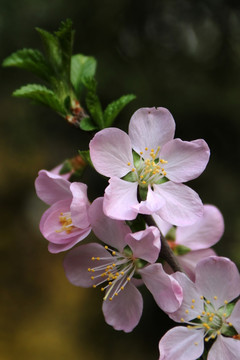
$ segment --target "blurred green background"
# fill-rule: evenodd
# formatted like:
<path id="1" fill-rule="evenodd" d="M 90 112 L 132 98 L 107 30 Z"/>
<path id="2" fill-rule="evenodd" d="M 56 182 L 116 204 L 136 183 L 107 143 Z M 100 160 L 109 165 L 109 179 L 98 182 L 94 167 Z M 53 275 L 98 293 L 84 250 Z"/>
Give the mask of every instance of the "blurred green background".
<path id="1" fill-rule="evenodd" d="M 239 180 L 240 90 L 240 1 L 214 0 L 162 0 L 117 0 L 113 1 L 101 0 L 50 0 L 0 0 L 0 44 L 1 60 L 16 50 L 24 47 L 41 48 L 40 38 L 34 29 L 37 26 L 53 32 L 57 29 L 62 19 L 72 18 L 76 30 L 74 52 L 96 57 L 98 61 L 97 77 L 99 93 L 104 105 L 124 94 L 133 93 L 138 97 L 120 115 L 116 124 L 126 131 L 131 114 L 140 107 L 165 106 L 172 112 L 177 124 L 176 136 L 186 140 L 205 138 L 211 149 L 211 157 L 209 165 L 201 177 L 190 184 L 200 195 L 204 203 L 211 203 L 219 207 L 225 218 L 225 235 L 215 248 L 220 255 L 228 256 L 240 266 L 240 204 Z M 0 360 L 55 360 L 101 360 L 106 358 L 139 360 L 147 358 L 153 360 L 158 358 L 158 341 L 171 323 L 156 306 L 150 294 L 143 289 L 144 303 L 144 313 L 138 327 L 130 334 L 115 331 L 105 323 L 101 311 L 102 296 L 97 290 L 75 288 L 66 280 L 62 266 L 63 255 L 50 255 L 47 250 L 47 243 L 38 230 L 38 224 L 42 213 L 46 207 L 34 194 L 34 181 L 40 168 L 51 169 L 64 159 L 74 156 L 78 149 L 87 149 L 89 138 L 45 107 L 31 105 L 29 101 L 11 97 L 11 92 L 25 83 L 38 82 L 37 78 L 19 69 L 1 68 L 1 79 L 0 184 L 2 229 L 0 247 L 0 269 L 2 283 L 0 301 Z M 89 195 L 91 199 L 102 194 L 104 183 L 98 180 L 91 171 L 85 174 L 85 180 L 89 179 Z"/>

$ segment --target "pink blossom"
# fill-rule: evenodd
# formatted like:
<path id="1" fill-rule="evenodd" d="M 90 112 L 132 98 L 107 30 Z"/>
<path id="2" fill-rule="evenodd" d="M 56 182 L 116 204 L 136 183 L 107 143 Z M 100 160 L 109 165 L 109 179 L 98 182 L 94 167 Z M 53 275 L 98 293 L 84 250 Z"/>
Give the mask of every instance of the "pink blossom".
<path id="1" fill-rule="evenodd" d="M 183 227 L 178 226 L 174 234 L 174 228 L 171 229 L 171 225 L 161 220 L 158 216 L 154 215 L 153 216 L 156 223 L 167 240 L 173 252 L 178 258 L 178 262 L 190 278 L 191 280 L 195 280 L 195 268 L 197 263 L 204 258 L 211 256 L 216 255 L 213 249 L 209 248 L 216 244 L 222 236 L 224 231 L 224 222 L 223 217 L 218 208 L 212 205 L 204 205 L 204 209 L 203 216 L 198 221 L 191 225 Z M 172 272 L 168 264 L 163 267 L 168 273 Z"/>
<path id="2" fill-rule="evenodd" d="M 180 326 L 176 327 L 167 332 L 161 339 L 159 344 L 160 356 L 159 360 L 196 360 L 202 355 L 204 348 L 204 342 L 214 341 L 208 354 L 207 360 L 238 360 L 240 352 L 240 342 L 234 334 L 240 331 L 240 302 L 238 301 L 232 311 L 234 305 L 230 302 L 239 296 L 240 292 L 240 276 L 237 268 L 235 264 L 227 258 L 212 256 L 199 262 L 196 268 L 196 279 L 194 284 L 185 274 L 178 272 L 172 276 L 181 284 L 183 291 L 183 301 L 180 307 L 176 312 L 169 314 L 170 318 L 177 322 L 187 323 L 188 327 Z"/>
<path id="3" fill-rule="evenodd" d="M 114 219 L 125 220 L 135 219 L 138 213 L 147 214 L 157 213 L 164 220 L 173 224 L 185 226 L 194 223 L 202 214 L 203 208 L 199 196 L 190 188 L 182 183 L 198 177 L 204 170 L 209 159 L 210 151 L 205 141 L 201 139 L 189 142 L 178 139 L 173 139 L 175 130 L 175 122 L 169 111 L 164 108 L 141 108 L 134 113 L 129 124 L 129 135 L 117 128 L 109 128 L 102 130 L 96 134 L 90 143 L 90 153 L 93 164 L 97 171 L 105 176 L 110 177 L 109 184 L 105 191 L 103 208 L 106 215 Z M 138 191 L 142 201 L 138 202 Z"/>
<path id="4" fill-rule="evenodd" d="M 98 198 L 92 204 L 89 211 L 89 215 L 93 231 L 98 238 L 106 244 L 105 246 L 97 243 L 92 243 L 76 247 L 67 254 L 64 261 L 64 266 L 67 277 L 71 283 L 78 286 L 95 288 L 100 285 L 101 291 L 105 292 L 103 304 L 103 312 L 106 322 L 117 330 L 122 330 L 129 333 L 138 323 L 142 314 L 143 302 L 142 297 L 136 286 L 143 281 L 152 293 L 159 306 L 166 311 L 172 312 L 179 308 L 182 298 L 182 291 L 176 280 L 164 272 L 161 264 L 154 264 L 158 258 L 161 246 L 159 230 L 155 227 L 151 227 L 133 234 L 124 221 L 115 220 L 108 217 L 104 214 L 102 209 L 103 203 L 103 198 Z M 136 275 L 141 275 L 142 280 L 135 278 Z"/>
<path id="5" fill-rule="evenodd" d="M 35 182 L 35 186 L 38 197 L 50 206 L 44 213 L 40 222 L 40 230 L 43 236 L 49 241 L 48 250 L 52 253 L 56 253 L 67 250 L 71 248 L 80 241 L 84 239 L 91 231 L 90 223 L 88 217 L 88 211 L 90 204 L 87 197 L 87 186 L 82 183 L 71 183 L 63 177 L 57 174 L 45 170 L 41 170 Z"/>

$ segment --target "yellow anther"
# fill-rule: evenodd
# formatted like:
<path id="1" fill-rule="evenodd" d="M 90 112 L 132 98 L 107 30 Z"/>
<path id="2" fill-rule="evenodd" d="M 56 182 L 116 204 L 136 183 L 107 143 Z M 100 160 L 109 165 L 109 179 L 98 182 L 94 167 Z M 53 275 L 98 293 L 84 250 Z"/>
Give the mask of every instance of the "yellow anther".
<path id="1" fill-rule="evenodd" d="M 192 303 L 195 303 L 195 299 L 192 299 Z"/>
<path id="2" fill-rule="evenodd" d="M 222 315 L 225 317 L 228 315 L 225 313 Z"/>
<path id="3" fill-rule="evenodd" d="M 162 172 L 165 177 L 167 174 L 165 170 L 162 171 Z"/>
<path id="4" fill-rule="evenodd" d="M 117 278 L 119 275 L 118 271 L 115 275 L 116 275 Z"/>
<path id="5" fill-rule="evenodd" d="M 140 155 L 144 154 L 142 153 L 144 152 L 140 151 Z"/>
<path id="6" fill-rule="evenodd" d="M 93 276 L 91 276 L 91 278 L 93 281 L 95 277 Z"/>
<path id="7" fill-rule="evenodd" d="M 184 318 L 181 318 L 181 322 L 184 322 Z"/>
<path id="8" fill-rule="evenodd" d="M 132 168 L 131 171 L 134 172 L 135 172 L 135 168 Z"/>
<path id="9" fill-rule="evenodd" d="M 146 184 L 146 181 L 144 180 L 143 179 L 142 184 Z"/>
<path id="10" fill-rule="evenodd" d="M 204 297 L 203 296 L 199 296 L 201 297 L 199 298 L 203 300 Z"/>
<path id="11" fill-rule="evenodd" d="M 213 319 L 213 317 L 209 317 L 209 321 L 212 321 Z"/>
<path id="12" fill-rule="evenodd" d="M 101 288 L 101 291 L 104 291 L 104 288 Z"/>
<path id="13" fill-rule="evenodd" d="M 88 272 L 91 272 L 91 268 L 88 268 Z"/>
<path id="14" fill-rule="evenodd" d="M 185 313 L 188 314 L 189 312 L 189 310 L 185 310 Z"/>
<path id="15" fill-rule="evenodd" d="M 100 257 L 95 258 L 99 261 L 100 259 Z"/>
<path id="16" fill-rule="evenodd" d="M 112 283 L 113 282 L 109 281 L 109 285 L 112 285 Z"/>
<path id="17" fill-rule="evenodd" d="M 116 255 L 116 252 L 114 251 L 113 250 L 112 255 Z"/>
<path id="18" fill-rule="evenodd" d="M 189 325 L 187 325 L 187 328 L 191 329 L 192 327 Z"/>
<path id="19" fill-rule="evenodd" d="M 231 322 L 228 323 L 229 326 L 233 326 Z"/>
<path id="20" fill-rule="evenodd" d="M 126 164 L 129 166 L 132 164 L 129 162 Z"/>
<path id="21" fill-rule="evenodd" d="M 224 304 L 228 304 L 228 301 L 226 300 L 225 299 Z"/>
<path id="22" fill-rule="evenodd" d="M 208 300 L 205 302 L 208 304 L 212 303 Z"/>
<path id="23" fill-rule="evenodd" d="M 151 149 L 152 154 L 154 151 L 154 149 Z"/>
<path id="24" fill-rule="evenodd" d="M 140 176 L 141 180 L 144 176 L 142 175 Z"/>
<path id="25" fill-rule="evenodd" d="M 221 333 L 219 329 L 217 332 L 217 335 L 220 335 Z"/>
<path id="26" fill-rule="evenodd" d="M 194 309 L 194 305 L 191 305 L 191 309 Z"/>
<path id="27" fill-rule="evenodd" d="M 214 333 L 213 335 L 212 333 L 211 338 L 214 339 L 215 337 Z"/>
<path id="28" fill-rule="evenodd" d="M 124 275 L 124 271 L 121 271 L 120 274 L 123 275 Z"/>
<path id="29" fill-rule="evenodd" d="M 115 267 L 117 265 L 114 263 L 113 262 L 112 267 Z"/>
<path id="30" fill-rule="evenodd" d="M 208 342 L 209 340 L 209 338 L 205 338 L 205 342 Z"/>
<path id="31" fill-rule="evenodd" d="M 129 277 L 127 277 L 127 281 L 130 281 L 132 279 Z"/>
<path id="32" fill-rule="evenodd" d="M 110 296 L 109 300 L 112 301 L 112 298 Z"/>
<path id="33" fill-rule="evenodd" d="M 115 296 L 118 296 L 118 293 L 116 291 Z"/>
<path id="34" fill-rule="evenodd" d="M 207 312 L 207 316 L 210 316 L 210 314 L 211 313 Z"/>
<path id="35" fill-rule="evenodd" d="M 195 343 L 193 344 L 197 346 L 198 344 L 198 342 L 193 342 Z"/>
<path id="36" fill-rule="evenodd" d="M 93 288 L 96 288 L 96 285 L 94 283 Z"/>
<path id="37" fill-rule="evenodd" d="M 205 315 L 205 311 L 202 311 L 202 315 Z"/>
<path id="38" fill-rule="evenodd" d="M 124 290 L 124 286 L 121 286 L 121 290 Z"/>
<path id="39" fill-rule="evenodd" d="M 103 246 L 106 248 L 104 249 L 108 249 L 108 246 L 107 245 Z"/>
<path id="40" fill-rule="evenodd" d="M 95 257 L 92 257 L 92 260 L 95 260 Z"/>
<path id="41" fill-rule="evenodd" d="M 96 271 L 94 269 L 90 269 L 92 270 L 90 271 L 94 273 Z"/>
<path id="42" fill-rule="evenodd" d="M 148 151 L 148 147 L 145 147 L 145 151 Z"/>
<path id="43" fill-rule="evenodd" d="M 201 319 L 201 316 L 199 315 L 196 317 L 199 319 Z"/>
<path id="44" fill-rule="evenodd" d="M 216 296 L 214 296 L 214 300 L 217 300 L 219 298 Z"/>

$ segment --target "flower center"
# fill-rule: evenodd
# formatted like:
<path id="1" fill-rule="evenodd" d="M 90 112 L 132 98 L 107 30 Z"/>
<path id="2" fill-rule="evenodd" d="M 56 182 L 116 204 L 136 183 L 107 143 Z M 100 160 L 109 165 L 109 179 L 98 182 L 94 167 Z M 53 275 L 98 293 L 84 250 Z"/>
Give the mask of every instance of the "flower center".
<path id="1" fill-rule="evenodd" d="M 160 150 L 160 146 L 158 146 L 156 151 L 152 148 L 150 152 L 149 157 L 145 156 L 149 149 L 146 146 L 145 151 L 140 151 L 140 157 L 134 161 L 134 167 L 130 170 L 136 174 L 136 179 L 141 187 L 146 187 L 150 184 L 151 185 L 158 183 L 160 183 L 162 178 L 166 176 L 167 174 L 163 166 L 168 163 L 165 159 L 160 159 L 158 155 Z M 128 163 L 128 166 L 131 166 L 131 163 Z"/>
<path id="2" fill-rule="evenodd" d="M 232 327 L 232 324 L 227 321 L 229 314 L 227 314 L 226 307 L 228 303 L 227 301 L 224 301 L 224 306 L 216 310 L 214 304 L 207 300 L 201 295 L 201 300 L 203 301 L 203 305 L 204 310 L 200 314 L 196 312 L 197 313 L 193 314 L 197 316 L 191 321 L 185 321 L 184 318 L 181 318 L 181 322 L 187 323 L 189 329 L 204 329 L 204 337 L 206 342 L 211 339 L 215 339 L 217 335 L 221 335 L 222 331 L 229 327 Z M 184 310 L 187 315 L 190 311 L 194 313 L 195 303 L 195 299 L 192 299 L 192 303 L 189 309 Z M 217 296 L 214 296 L 214 300 L 217 300 Z M 199 345 L 196 342 L 195 345 Z"/>
<path id="3" fill-rule="evenodd" d="M 123 291 L 126 285 L 131 279 L 135 272 L 136 268 L 135 264 L 135 260 L 130 254 L 120 253 L 112 249 L 105 245 L 105 249 L 109 251 L 109 256 L 101 257 L 92 257 L 92 261 L 99 261 L 99 265 L 88 269 L 91 274 L 91 278 L 94 282 L 93 289 L 102 284 L 101 291 L 106 291 L 103 300 L 109 299 L 111 301 L 114 297 L 118 295 L 120 291 Z"/>
<path id="4" fill-rule="evenodd" d="M 71 213 L 70 212 L 62 213 L 61 211 L 59 218 L 59 222 L 61 226 L 61 228 L 55 231 L 58 233 L 65 231 L 68 235 L 69 234 L 76 228 L 72 223 Z"/>

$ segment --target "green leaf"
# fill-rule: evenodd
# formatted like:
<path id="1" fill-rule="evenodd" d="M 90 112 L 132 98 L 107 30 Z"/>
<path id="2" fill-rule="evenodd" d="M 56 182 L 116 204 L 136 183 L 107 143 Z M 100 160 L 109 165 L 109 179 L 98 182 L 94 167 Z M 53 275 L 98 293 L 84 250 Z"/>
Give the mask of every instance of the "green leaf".
<path id="1" fill-rule="evenodd" d="M 93 78 L 95 74 L 96 70 L 96 67 L 97 63 L 94 57 L 86 56 L 85 56 L 81 54 L 76 54 L 71 57 L 71 81 L 74 88 L 78 96 L 80 96 L 84 86 L 83 78 Z"/>
<path id="2" fill-rule="evenodd" d="M 125 95 L 116 100 L 108 105 L 105 110 L 103 116 L 104 122 L 104 126 L 107 127 L 111 126 L 114 120 L 122 109 L 130 102 L 136 98 L 136 96 L 132 94 L 128 94 L 130 95 Z"/>
<path id="3" fill-rule="evenodd" d="M 79 150 L 78 152 L 79 154 L 85 162 L 93 167 L 93 166 L 90 156 L 90 151 L 88 150 Z"/>
<path id="4" fill-rule="evenodd" d="M 72 165 L 70 161 L 69 160 L 65 160 L 62 165 L 61 170 L 60 168 L 59 174 L 62 175 L 66 174 L 72 171 Z"/>
<path id="5" fill-rule="evenodd" d="M 96 80 L 92 78 L 86 78 L 85 76 L 84 80 L 84 84 L 87 88 L 88 90 L 86 98 L 86 104 L 90 114 L 95 123 L 97 124 L 100 129 L 104 129 L 103 116 L 102 107 L 99 98 L 96 93 Z"/>
<path id="6" fill-rule="evenodd" d="M 43 43 L 47 58 L 55 75 L 62 70 L 62 55 L 60 47 L 58 38 L 49 32 L 45 30 L 38 28 L 36 28 L 37 32 L 39 33 Z"/>
<path id="7" fill-rule="evenodd" d="M 136 232 L 138 231 L 145 230 L 146 226 L 145 220 L 144 220 L 143 216 L 139 214 L 136 219 L 130 221 L 126 221 L 127 225 L 131 228 L 132 232 Z"/>
<path id="8" fill-rule="evenodd" d="M 5 67 L 10 67 L 10 66 L 22 68 L 30 71 L 47 81 L 51 73 L 51 70 L 43 55 L 40 51 L 33 49 L 22 49 L 12 54 L 3 61 L 2 65 Z"/>
<path id="9" fill-rule="evenodd" d="M 191 249 L 183 245 L 176 245 L 176 247 L 174 249 L 174 253 L 177 255 L 184 255 L 191 251 Z"/>
<path id="10" fill-rule="evenodd" d="M 61 56 L 62 62 L 63 72 L 65 72 L 68 79 L 70 82 L 70 69 L 71 61 L 72 51 L 74 36 L 74 32 L 72 29 L 72 21 L 69 19 L 65 20 L 67 21 L 61 23 L 59 30 L 55 32 L 55 34 L 59 41 L 59 45 L 61 50 Z"/>
<path id="11" fill-rule="evenodd" d="M 92 131 L 98 129 L 98 128 L 93 122 L 91 118 L 87 117 L 83 118 L 82 118 L 80 122 L 80 125 L 79 125 L 82 130 L 87 131 Z"/>
<path id="12" fill-rule="evenodd" d="M 44 86 L 36 84 L 29 84 L 20 88 L 15 91 L 14 90 L 13 96 L 19 97 L 23 97 L 31 99 L 38 103 L 40 103 L 50 107 L 51 108 L 56 111 L 63 115 L 66 115 L 64 106 L 63 106 L 54 92 Z"/>

